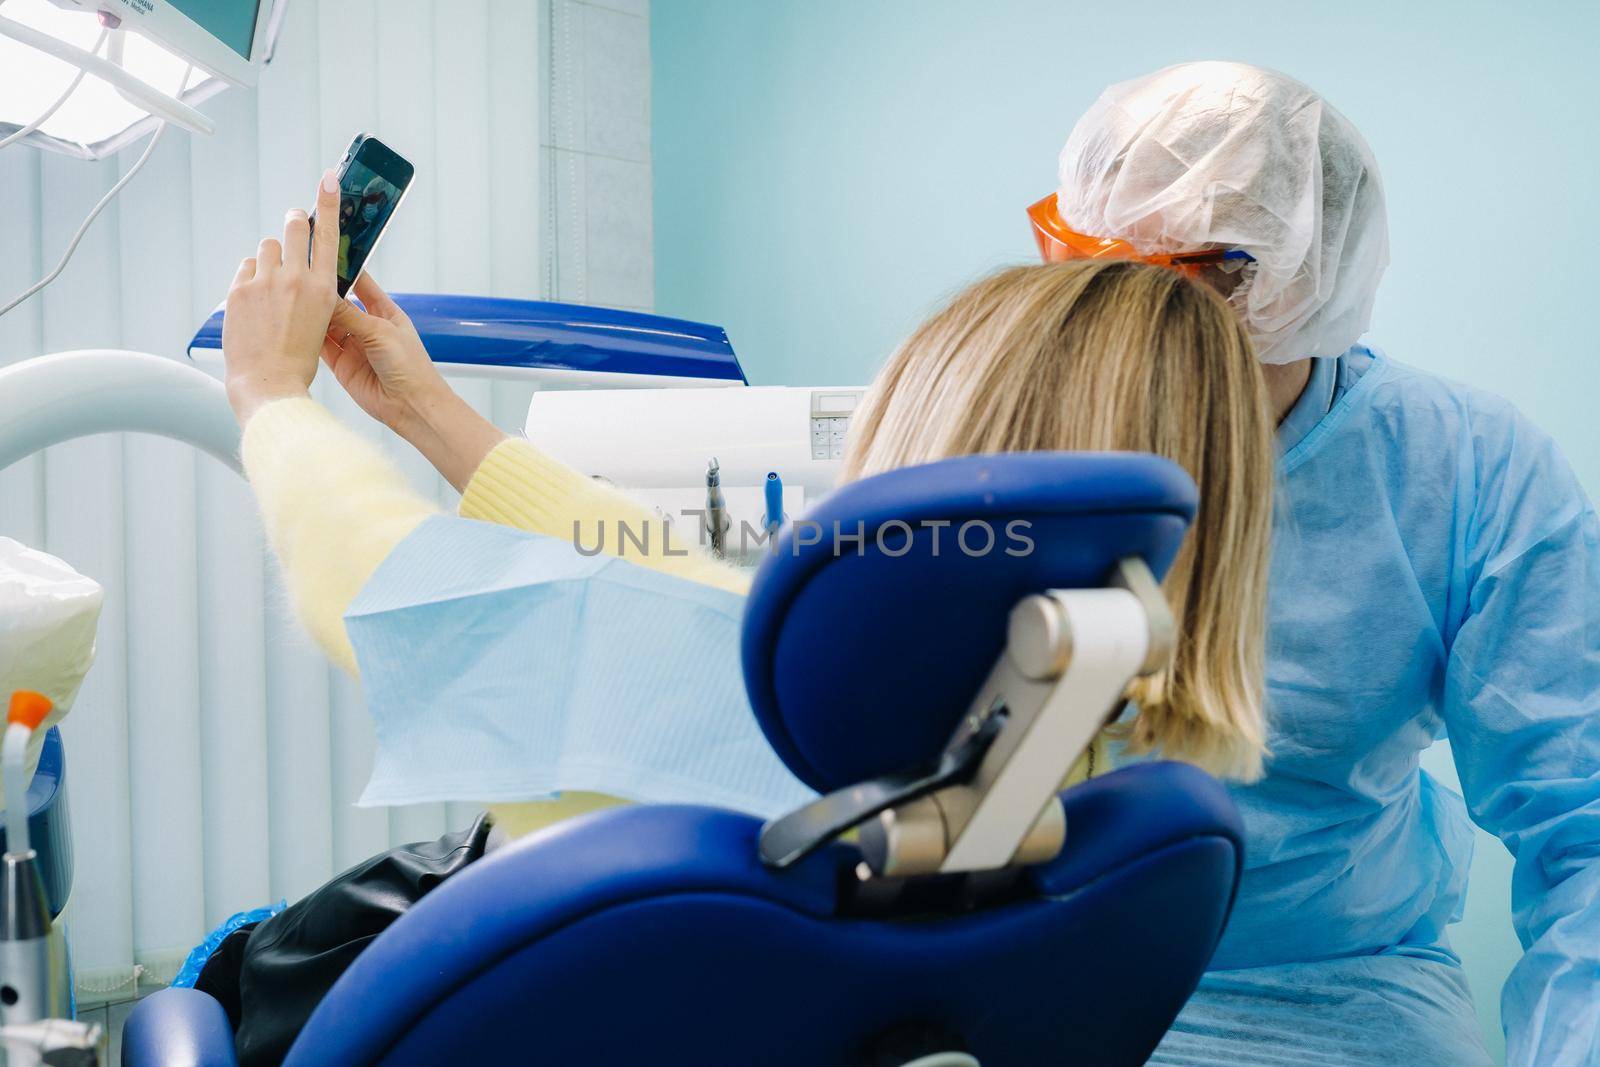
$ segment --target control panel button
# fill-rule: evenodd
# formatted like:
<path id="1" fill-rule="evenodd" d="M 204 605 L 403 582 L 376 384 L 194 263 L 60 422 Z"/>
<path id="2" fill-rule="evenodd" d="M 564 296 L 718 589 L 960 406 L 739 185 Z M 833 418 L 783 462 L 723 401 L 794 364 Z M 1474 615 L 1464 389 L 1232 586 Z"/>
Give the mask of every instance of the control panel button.
<path id="1" fill-rule="evenodd" d="M 812 393 L 809 415 L 811 456 L 817 460 L 838 460 L 843 458 L 844 445 L 853 412 L 858 406 L 862 395 L 858 392 Z"/>

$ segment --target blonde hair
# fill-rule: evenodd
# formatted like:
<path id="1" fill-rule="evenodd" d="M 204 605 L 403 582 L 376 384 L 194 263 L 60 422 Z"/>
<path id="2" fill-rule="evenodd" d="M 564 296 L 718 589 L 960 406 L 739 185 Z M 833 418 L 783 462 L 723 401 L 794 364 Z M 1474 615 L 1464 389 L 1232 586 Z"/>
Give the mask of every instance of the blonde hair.
<path id="1" fill-rule="evenodd" d="M 1172 270 L 1125 261 L 1079 261 L 1005 269 L 972 285 L 919 327 L 887 362 L 854 418 L 844 460 L 844 480 L 951 456 L 1032 450 L 1123 450 L 1160 454 L 1185 468 L 1199 487 L 1198 515 L 1162 585 L 1179 628 L 1174 654 L 1166 669 L 1129 687 L 1139 714 L 1118 729 L 1132 752 L 1160 751 L 1229 777 L 1259 777 L 1264 750 L 1264 641 L 1274 453 L 1268 393 L 1247 334 L 1221 298 Z"/>

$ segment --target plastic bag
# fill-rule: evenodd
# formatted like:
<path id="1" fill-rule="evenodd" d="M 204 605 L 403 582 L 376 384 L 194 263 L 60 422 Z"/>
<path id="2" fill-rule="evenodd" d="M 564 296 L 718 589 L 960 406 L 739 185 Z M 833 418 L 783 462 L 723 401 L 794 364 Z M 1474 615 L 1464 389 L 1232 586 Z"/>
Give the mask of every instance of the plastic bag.
<path id="1" fill-rule="evenodd" d="M 0 537 L 0 707 L 7 705 L 12 692 L 25 689 L 45 694 L 56 706 L 30 740 L 27 765 L 30 781 L 39 761 L 46 731 L 63 717 L 71 707 L 94 656 L 96 630 L 103 599 L 102 587 L 53 556 L 30 548 L 10 538 Z"/>
<path id="2" fill-rule="evenodd" d="M 192 988 L 211 957 L 228 937 L 243 926 L 261 923 L 287 909 L 287 901 L 281 898 L 277 903 L 236 913 L 230 917 L 208 934 L 206 938 L 189 953 L 178 973 L 169 984 L 173 987 L 182 988 Z"/>

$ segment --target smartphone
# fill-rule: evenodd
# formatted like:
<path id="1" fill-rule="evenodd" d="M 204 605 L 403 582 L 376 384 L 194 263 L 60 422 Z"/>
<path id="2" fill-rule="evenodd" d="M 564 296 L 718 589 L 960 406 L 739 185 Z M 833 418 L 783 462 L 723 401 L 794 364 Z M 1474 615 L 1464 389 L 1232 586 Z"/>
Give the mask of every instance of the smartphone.
<path id="1" fill-rule="evenodd" d="M 336 171 L 340 190 L 337 287 L 342 298 L 359 275 L 409 188 L 414 175 L 413 165 L 376 138 L 358 133 L 343 156 Z"/>

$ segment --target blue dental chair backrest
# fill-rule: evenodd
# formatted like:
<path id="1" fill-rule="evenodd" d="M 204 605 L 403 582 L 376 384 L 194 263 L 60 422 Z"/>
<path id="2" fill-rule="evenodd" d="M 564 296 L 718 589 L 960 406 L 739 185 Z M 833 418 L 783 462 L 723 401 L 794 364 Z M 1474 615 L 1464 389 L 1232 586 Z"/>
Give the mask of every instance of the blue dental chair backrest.
<path id="1" fill-rule="evenodd" d="M 1242 860 L 1242 827 L 1219 782 L 1186 765 L 1147 762 L 1064 791 L 1068 846 L 1056 860 L 988 882 L 948 877 L 912 880 L 884 898 L 861 887 L 856 846 L 837 842 L 778 872 L 758 861 L 759 819 L 706 807 L 642 806 L 605 811 L 553 827 L 487 857 L 432 891 L 366 949 L 321 1003 L 289 1054 L 288 1067 L 479 1063 L 894 1067 L 937 1052 L 967 1051 L 985 1067 L 1143 1063 L 1200 978 L 1225 924 Z M 1027 593 L 1101 583 L 1118 558 L 1141 555 L 1158 574 L 1171 562 L 1195 502 L 1183 472 L 1150 456 L 1032 454 L 955 459 L 864 480 L 835 494 L 810 519 L 865 525 L 867 549 L 835 558 L 830 539 L 767 559 L 751 595 L 742 651 L 753 706 L 774 746 L 797 774 L 825 790 L 924 761 L 939 750 L 1004 643 L 1008 609 Z M 139 1005 L 124 1036 L 126 1066 L 226 1064 L 216 1044 L 228 1028 L 219 1006 L 191 990 L 165 990 Z M 934 548 L 921 529 L 903 546 L 873 533 L 893 519 L 996 522 L 1000 545 L 982 558 Z M 1028 520 L 1033 552 L 1005 555 L 1006 522 Z"/>
<path id="2" fill-rule="evenodd" d="M 1120 558 L 1141 556 L 1159 579 L 1175 556 L 1196 507 L 1195 485 L 1180 467 L 1147 454 L 1038 453 L 964 457 L 893 471 L 839 489 L 787 532 L 757 577 L 745 618 L 742 655 L 747 691 L 766 738 L 794 773 L 821 793 L 927 763 L 941 751 L 1005 644 L 1009 611 L 1025 596 L 1045 590 L 1102 586 Z"/>

